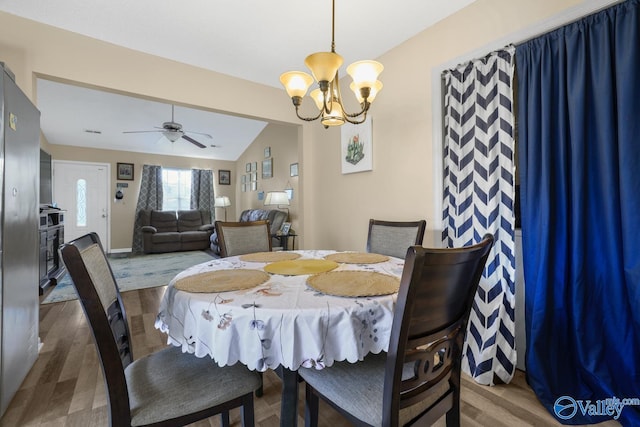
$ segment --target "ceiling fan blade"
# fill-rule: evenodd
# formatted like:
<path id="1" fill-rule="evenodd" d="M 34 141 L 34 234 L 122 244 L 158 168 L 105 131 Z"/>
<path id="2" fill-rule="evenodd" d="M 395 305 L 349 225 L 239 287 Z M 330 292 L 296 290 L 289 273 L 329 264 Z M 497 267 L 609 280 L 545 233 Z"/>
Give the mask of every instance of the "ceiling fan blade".
<path id="1" fill-rule="evenodd" d="M 158 132 L 162 132 L 162 130 L 148 130 L 144 131 L 125 131 L 121 132 L 126 134 L 129 133 L 143 133 Z"/>
<path id="2" fill-rule="evenodd" d="M 210 134 L 198 132 L 189 131 L 185 131 L 185 133 L 187 133 L 199 135 L 204 136 L 210 139 L 214 139 L 213 138 Z"/>
<path id="3" fill-rule="evenodd" d="M 205 148 L 207 147 L 196 140 L 188 136 L 183 134 L 182 137 L 184 139 L 199 147 L 200 148 Z"/>

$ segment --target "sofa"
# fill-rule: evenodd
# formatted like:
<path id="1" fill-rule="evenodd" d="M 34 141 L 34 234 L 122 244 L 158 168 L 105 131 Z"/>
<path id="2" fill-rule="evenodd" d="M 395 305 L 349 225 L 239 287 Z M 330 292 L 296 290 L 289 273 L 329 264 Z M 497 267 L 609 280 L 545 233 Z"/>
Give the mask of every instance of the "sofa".
<path id="1" fill-rule="evenodd" d="M 210 237 L 214 230 L 214 226 L 211 222 L 211 215 L 209 211 L 191 210 L 169 211 L 143 210 L 139 212 L 138 222 L 141 226 L 144 253 L 159 253 L 208 249 L 210 244 Z"/>
<path id="2" fill-rule="evenodd" d="M 277 231 L 281 228 L 283 222 L 285 222 L 288 216 L 287 212 L 278 210 L 252 209 L 247 209 L 242 212 L 239 219 L 239 222 L 255 221 L 262 220 L 268 220 L 271 233 L 275 235 Z M 210 249 L 216 254 L 220 254 L 217 235 L 215 229 L 210 238 Z M 280 246 L 280 240 L 277 238 L 272 238 L 272 245 L 274 248 Z"/>

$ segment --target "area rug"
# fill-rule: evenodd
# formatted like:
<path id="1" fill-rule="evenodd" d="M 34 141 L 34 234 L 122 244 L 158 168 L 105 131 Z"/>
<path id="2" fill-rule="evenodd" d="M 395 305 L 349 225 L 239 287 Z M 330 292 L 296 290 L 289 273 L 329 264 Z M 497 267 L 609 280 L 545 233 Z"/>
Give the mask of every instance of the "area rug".
<path id="1" fill-rule="evenodd" d="M 203 251 L 180 252 L 143 255 L 127 257 L 110 257 L 109 261 L 118 285 L 120 292 L 167 285 L 174 276 L 188 267 L 215 259 L 210 253 Z M 44 300 L 42 304 L 58 302 L 76 299 L 77 295 L 69 275 L 66 274 Z"/>

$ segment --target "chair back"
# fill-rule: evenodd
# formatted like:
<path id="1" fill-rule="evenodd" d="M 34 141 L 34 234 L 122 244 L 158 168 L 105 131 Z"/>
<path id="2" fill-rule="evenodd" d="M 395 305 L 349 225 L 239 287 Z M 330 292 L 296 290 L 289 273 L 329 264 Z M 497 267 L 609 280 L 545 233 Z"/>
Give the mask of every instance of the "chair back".
<path id="1" fill-rule="evenodd" d="M 128 393 L 124 370 L 133 360 L 128 323 L 124 306 L 112 271 L 97 234 L 90 233 L 62 245 L 60 250 L 64 263 L 78 294 L 81 305 L 90 325 L 102 368 L 109 397 L 109 406 L 112 420 L 130 418 L 130 411 Z"/>
<path id="2" fill-rule="evenodd" d="M 446 249 L 429 249 L 418 246 L 410 247 L 407 251 L 395 312 L 385 370 L 385 384 L 383 402 L 383 419 L 390 420 L 397 417 L 400 409 L 413 406 L 414 420 L 422 418 L 418 424 L 425 422 L 433 423 L 453 407 L 459 404 L 460 378 L 462 351 L 470 311 L 485 264 L 494 240 L 492 235 L 487 234 L 480 243 L 462 248 Z M 443 393 L 429 408 L 420 408 L 420 403 L 435 393 Z"/>
<path id="3" fill-rule="evenodd" d="M 226 257 L 258 252 L 267 252 L 271 251 L 272 247 L 269 222 L 265 221 L 231 222 L 216 221 L 215 226 L 219 244 L 221 257 Z"/>
<path id="4" fill-rule="evenodd" d="M 367 244 L 367 252 L 391 256 L 399 258 L 404 258 L 409 247 L 415 245 L 422 245 L 426 224 L 425 220 L 399 222 L 370 219 L 369 226 Z"/>

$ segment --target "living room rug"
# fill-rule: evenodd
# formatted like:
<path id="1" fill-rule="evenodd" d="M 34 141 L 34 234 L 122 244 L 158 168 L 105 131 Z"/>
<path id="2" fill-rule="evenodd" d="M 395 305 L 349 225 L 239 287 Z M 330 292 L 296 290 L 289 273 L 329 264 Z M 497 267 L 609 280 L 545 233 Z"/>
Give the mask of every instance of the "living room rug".
<path id="1" fill-rule="evenodd" d="M 170 253 L 141 255 L 125 257 L 109 257 L 109 261 L 118 285 L 120 292 L 167 285 L 172 278 L 183 270 L 191 266 L 212 260 L 216 257 L 207 251 L 187 251 Z M 44 304 L 77 299 L 77 294 L 70 277 L 67 273 L 50 292 L 42 302 Z"/>

